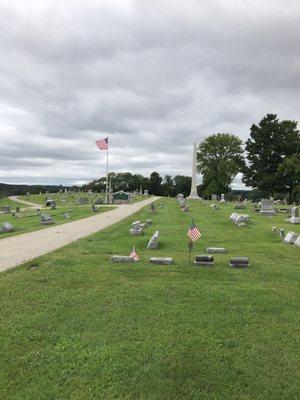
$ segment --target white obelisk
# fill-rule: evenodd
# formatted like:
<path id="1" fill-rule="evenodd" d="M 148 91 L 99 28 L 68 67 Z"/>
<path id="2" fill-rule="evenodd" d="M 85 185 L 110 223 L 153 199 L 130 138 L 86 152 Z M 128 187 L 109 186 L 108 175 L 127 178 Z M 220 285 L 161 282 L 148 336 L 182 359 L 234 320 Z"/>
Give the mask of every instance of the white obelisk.
<path id="1" fill-rule="evenodd" d="M 197 145 L 195 142 L 193 145 L 193 159 L 192 174 L 191 191 L 189 196 L 188 199 L 195 199 L 200 200 L 202 199 L 198 196 L 197 189 Z"/>

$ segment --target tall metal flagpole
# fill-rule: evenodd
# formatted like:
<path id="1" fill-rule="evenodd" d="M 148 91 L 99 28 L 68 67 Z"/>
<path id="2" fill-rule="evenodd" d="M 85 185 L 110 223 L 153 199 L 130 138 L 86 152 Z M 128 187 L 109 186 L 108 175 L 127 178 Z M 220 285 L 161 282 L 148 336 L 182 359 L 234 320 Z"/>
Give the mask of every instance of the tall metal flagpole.
<path id="1" fill-rule="evenodd" d="M 108 179 L 109 175 L 108 168 L 108 160 L 109 148 L 109 144 L 108 142 L 107 144 L 107 167 L 106 182 L 106 203 L 107 205 L 109 201 L 108 196 L 108 188 L 109 184 Z M 107 137 L 107 141 L 109 142 L 108 139 Z"/>

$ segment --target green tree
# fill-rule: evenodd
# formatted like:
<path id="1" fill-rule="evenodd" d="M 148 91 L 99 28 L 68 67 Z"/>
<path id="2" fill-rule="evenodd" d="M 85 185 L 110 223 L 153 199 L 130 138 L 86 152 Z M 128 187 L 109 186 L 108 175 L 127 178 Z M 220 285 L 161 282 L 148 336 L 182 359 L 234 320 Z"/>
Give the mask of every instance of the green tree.
<path id="1" fill-rule="evenodd" d="M 162 187 L 162 195 L 167 196 L 171 196 L 172 198 L 175 194 L 174 189 L 174 183 L 172 178 L 170 175 L 166 175 L 163 180 Z"/>
<path id="2" fill-rule="evenodd" d="M 199 144 L 197 157 L 198 165 L 198 170 L 203 176 L 203 186 L 205 193 L 208 197 L 211 193 L 225 193 L 229 191 L 231 182 L 238 172 L 242 170 L 244 166 L 242 143 L 241 139 L 229 133 L 220 133 L 209 136 Z"/>
<path id="3" fill-rule="evenodd" d="M 162 187 L 161 188 L 162 179 L 158 173 L 156 172 L 152 172 L 149 179 L 149 193 L 155 195 L 161 195 Z"/>
<path id="4" fill-rule="evenodd" d="M 174 177 L 174 195 L 181 193 L 186 197 L 190 194 L 191 186 L 191 177 L 179 175 L 178 175 Z"/>
<path id="5" fill-rule="evenodd" d="M 284 182 L 284 186 L 285 192 L 289 192 L 289 198 L 290 202 L 297 199 L 296 198 L 299 192 L 300 184 L 300 158 L 298 153 L 293 155 L 285 158 L 283 162 L 279 165 L 278 170 L 279 179 L 280 179 Z"/>
<path id="6" fill-rule="evenodd" d="M 261 190 L 266 195 L 273 195 L 274 192 L 280 192 L 284 191 L 286 186 L 285 182 L 286 176 L 279 171 L 279 166 L 283 163 L 286 158 L 299 153 L 300 149 L 300 138 L 296 121 L 279 121 L 276 114 L 267 114 L 257 125 L 253 124 L 251 127 L 250 138 L 246 141 L 247 163 L 244 170 L 243 182 L 252 187 Z"/>

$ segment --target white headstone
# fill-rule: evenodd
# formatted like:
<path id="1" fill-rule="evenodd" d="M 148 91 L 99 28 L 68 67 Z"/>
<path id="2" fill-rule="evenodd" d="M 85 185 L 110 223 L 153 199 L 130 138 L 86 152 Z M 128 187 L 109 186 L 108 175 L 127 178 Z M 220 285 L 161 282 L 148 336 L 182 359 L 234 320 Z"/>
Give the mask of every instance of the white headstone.
<path id="1" fill-rule="evenodd" d="M 300 224 L 300 218 L 299 211 L 299 207 L 293 207 L 292 209 L 292 213 L 290 218 L 289 221 L 291 223 L 296 224 Z"/>
<path id="2" fill-rule="evenodd" d="M 221 195 L 220 203 L 225 203 L 225 196 L 226 195 L 222 194 Z"/>

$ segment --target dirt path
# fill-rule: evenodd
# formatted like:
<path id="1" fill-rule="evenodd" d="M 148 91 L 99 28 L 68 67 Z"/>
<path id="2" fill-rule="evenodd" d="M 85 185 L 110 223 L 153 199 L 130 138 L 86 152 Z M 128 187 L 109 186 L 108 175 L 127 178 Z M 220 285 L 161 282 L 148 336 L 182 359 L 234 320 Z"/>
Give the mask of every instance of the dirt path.
<path id="1" fill-rule="evenodd" d="M 56 226 L 49 227 L 49 228 L 6 238 L 0 240 L 0 271 L 4 271 L 64 246 L 76 240 L 87 236 L 105 228 L 133 214 L 160 197 L 153 197 L 136 203 L 118 206 L 114 210 L 90 217 Z"/>
<path id="2" fill-rule="evenodd" d="M 16 202 L 32 207 L 37 208 L 41 208 L 44 207 L 40 204 L 35 203 L 19 199 L 18 196 L 10 196 L 9 199 Z"/>

